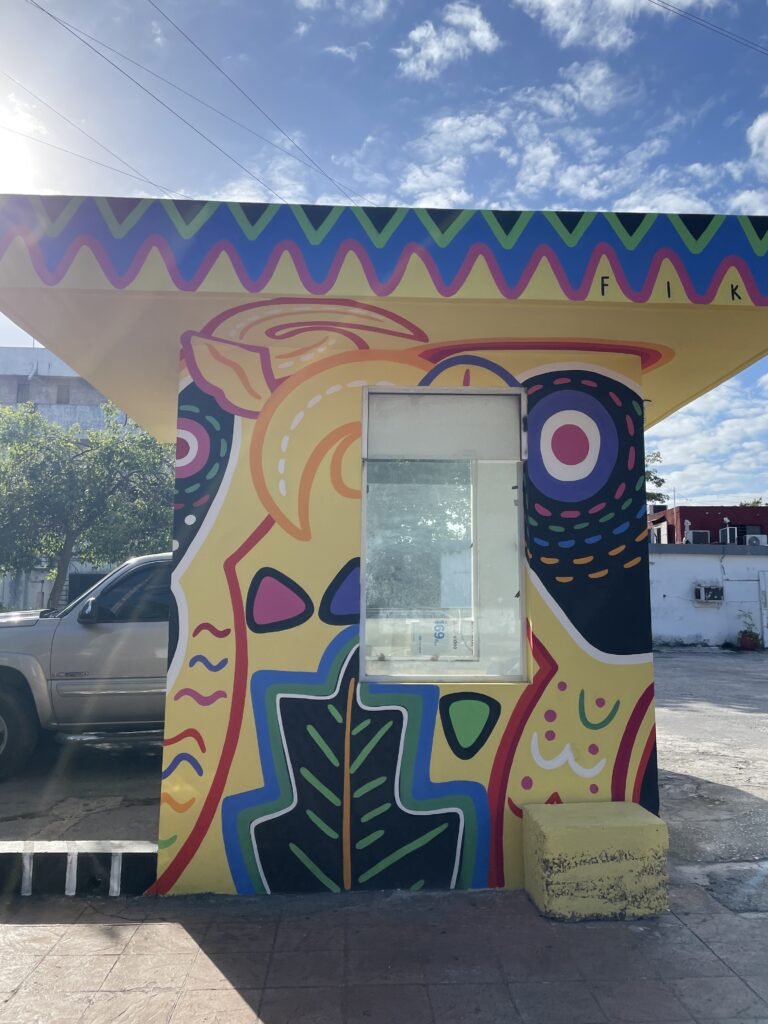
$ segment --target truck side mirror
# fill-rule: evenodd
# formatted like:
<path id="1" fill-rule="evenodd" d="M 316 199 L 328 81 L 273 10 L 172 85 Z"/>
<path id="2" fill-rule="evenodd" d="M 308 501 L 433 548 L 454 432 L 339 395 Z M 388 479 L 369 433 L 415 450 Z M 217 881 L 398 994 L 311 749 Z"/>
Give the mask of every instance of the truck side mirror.
<path id="1" fill-rule="evenodd" d="M 94 597 L 90 597 L 84 604 L 78 615 L 78 622 L 85 624 L 96 624 L 99 620 L 99 615 L 98 606 Z"/>

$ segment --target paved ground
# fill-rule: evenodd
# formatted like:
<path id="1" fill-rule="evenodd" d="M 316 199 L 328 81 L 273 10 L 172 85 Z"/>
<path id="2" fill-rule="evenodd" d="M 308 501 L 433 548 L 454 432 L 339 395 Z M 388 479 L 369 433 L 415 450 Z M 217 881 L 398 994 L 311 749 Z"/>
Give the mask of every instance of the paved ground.
<path id="1" fill-rule="evenodd" d="M 681 886 L 674 891 L 674 913 L 653 921 L 560 925 L 542 920 L 523 894 L 502 892 L 293 898 L 108 901 L 93 903 L 69 899 L 19 900 L 0 908 L 0 1023 L 5 1024 L 169 1024 L 433 1024 L 573 1024 L 768 1021 L 768 916 L 734 915 L 696 886 Z"/>
<path id="2" fill-rule="evenodd" d="M 656 653 L 657 713 L 662 816 L 669 826 L 672 874 L 677 879 L 703 882 L 733 910 L 768 911 L 768 652 L 745 653 L 700 649 L 674 649 Z"/>
<path id="3" fill-rule="evenodd" d="M 0 784 L 0 840 L 39 839 L 136 839 L 156 841 L 162 746 L 160 733 L 137 736 L 89 737 L 46 737 L 28 767 L 19 775 Z"/>

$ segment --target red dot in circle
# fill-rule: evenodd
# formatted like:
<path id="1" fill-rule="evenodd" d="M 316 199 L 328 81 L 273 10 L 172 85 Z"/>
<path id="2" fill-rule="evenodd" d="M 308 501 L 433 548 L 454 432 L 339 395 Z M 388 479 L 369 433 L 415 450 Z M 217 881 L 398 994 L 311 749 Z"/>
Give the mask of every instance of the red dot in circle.
<path id="1" fill-rule="evenodd" d="M 545 721 L 550 722 L 554 722 L 557 718 L 557 714 L 554 710 L 550 709 L 545 712 L 544 717 Z"/>
<path id="2" fill-rule="evenodd" d="M 527 776 L 521 780 L 522 789 L 526 790 L 530 790 L 533 785 L 533 781 L 531 777 Z"/>
<path id="3" fill-rule="evenodd" d="M 599 752 L 599 747 L 595 744 L 591 744 L 588 749 L 589 749 L 589 753 L 593 755 L 597 755 Z"/>
<path id="4" fill-rule="evenodd" d="M 597 698 L 595 702 L 597 707 L 601 708 L 604 707 L 606 702 L 604 698 Z"/>
<path id="5" fill-rule="evenodd" d="M 599 787 L 595 784 L 591 784 L 589 788 L 591 793 L 594 794 L 598 793 L 599 789 Z"/>
<path id="6" fill-rule="evenodd" d="M 553 741 L 556 737 L 556 733 L 552 730 L 547 730 L 545 734 L 545 738 L 549 741 Z"/>
<path id="7" fill-rule="evenodd" d="M 554 456 L 562 463 L 569 466 L 576 465 L 584 461 L 589 452 L 589 439 L 582 428 L 574 424 L 565 424 L 556 429 L 552 435 L 551 446 Z"/>
<path id="8" fill-rule="evenodd" d="M 188 456 L 190 449 L 189 441 L 184 437 L 178 436 L 176 442 L 176 460 L 180 461 L 184 459 Z"/>
<path id="9" fill-rule="evenodd" d="M 567 690 L 567 683 L 561 680 L 558 684 L 558 690 L 563 691 Z"/>

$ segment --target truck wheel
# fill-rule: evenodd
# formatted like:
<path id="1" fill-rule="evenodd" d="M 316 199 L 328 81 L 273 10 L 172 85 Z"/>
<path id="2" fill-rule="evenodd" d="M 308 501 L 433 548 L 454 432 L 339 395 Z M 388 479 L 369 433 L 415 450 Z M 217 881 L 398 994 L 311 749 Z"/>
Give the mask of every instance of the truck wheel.
<path id="1" fill-rule="evenodd" d="M 32 701 L 24 695 L 13 691 L 3 691 L 0 683 L 0 779 L 7 778 L 21 769 L 34 750 L 39 737 L 40 728 Z"/>

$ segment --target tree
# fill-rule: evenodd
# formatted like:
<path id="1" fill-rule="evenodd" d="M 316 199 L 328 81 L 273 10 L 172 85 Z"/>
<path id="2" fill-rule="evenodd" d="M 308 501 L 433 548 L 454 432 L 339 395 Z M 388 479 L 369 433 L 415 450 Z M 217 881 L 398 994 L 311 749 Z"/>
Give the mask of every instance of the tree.
<path id="1" fill-rule="evenodd" d="M 745 501 L 739 502 L 739 507 L 762 507 L 764 504 L 762 497 L 758 497 L 753 499 Z"/>
<path id="2" fill-rule="evenodd" d="M 0 409 L 0 572 L 26 571 L 46 559 L 52 565 L 54 582 L 49 604 L 58 606 L 72 556 L 96 564 L 120 561 L 134 555 L 170 548 L 173 491 L 172 446 L 164 445 L 131 423 L 114 406 L 105 405 L 106 426 L 83 433 L 76 425 L 67 429 L 45 419 L 32 404 Z"/>
<path id="3" fill-rule="evenodd" d="M 646 454 L 645 459 L 646 493 L 647 501 L 651 503 L 660 503 L 664 502 L 668 499 L 668 495 L 658 490 L 664 485 L 665 481 L 655 470 L 653 467 L 662 463 L 662 457 L 660 451 L 656 450 Z M 656 490 L 647 490 L 650 487 L 656 488 Z"/>

